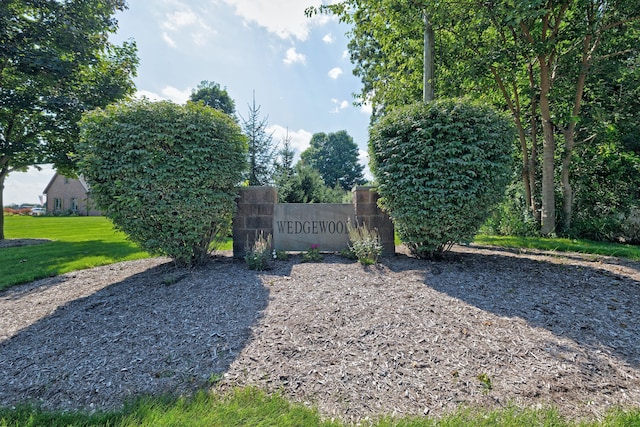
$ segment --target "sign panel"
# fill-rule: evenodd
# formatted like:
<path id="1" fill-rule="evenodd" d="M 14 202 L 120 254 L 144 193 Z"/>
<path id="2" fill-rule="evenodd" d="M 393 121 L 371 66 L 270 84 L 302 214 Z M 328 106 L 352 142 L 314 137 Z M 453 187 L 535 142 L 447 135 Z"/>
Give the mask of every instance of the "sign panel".
<path id="1" fill-rule="evenodd" d="M 348 247 L 349 242 L 347 225 L 349 221 L 355 225 L 355 213 L 353 204 L 275 204 L 273 242 L 275 250 L 294 251 L 307 251 L 313 245 L 317 245 L 320 251 L 339 251 Z"/>

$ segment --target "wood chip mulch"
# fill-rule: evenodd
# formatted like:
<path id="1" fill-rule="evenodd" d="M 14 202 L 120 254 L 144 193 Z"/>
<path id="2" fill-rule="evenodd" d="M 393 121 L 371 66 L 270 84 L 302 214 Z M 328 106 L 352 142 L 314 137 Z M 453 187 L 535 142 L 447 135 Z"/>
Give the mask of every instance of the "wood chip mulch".
<path id="1" fill-rule="evenodd" d="M 216 386 L 223 389 L 237 385 L 254 385 L 318 408 L 323 416 L 355 422 L 385 414 L 439 416 L 461 405 L 495 408 L 510 405 L 525 407 L 555 406 L 563 414 L 576 419 L 601 419 L 610 407 L 640 407 L 640 263 L 612 258 L 471 246 L 457 247 L 445 261 L 421 261 L 401 253 L 368 268 L 331 254 L 321 263 L 301 263 L 299 255 L 275 263 L 272 271 L 255 272 L 227 256 L 216 257 L 205 269 L 179 270 L 162 258 L 121 263 L 37 281 L 0 292 L 0 407 L 29 401 L 48 409 L 119 409 L 126 399 L 146 394 L 189 393 L 222 379 Z"/>

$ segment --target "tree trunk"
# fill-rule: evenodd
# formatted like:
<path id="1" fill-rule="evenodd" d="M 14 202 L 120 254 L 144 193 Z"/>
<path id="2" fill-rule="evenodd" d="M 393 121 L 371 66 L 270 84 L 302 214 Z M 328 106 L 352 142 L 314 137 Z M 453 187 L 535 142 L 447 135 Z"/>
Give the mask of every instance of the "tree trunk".
<path id="1" fill-rule="evenodd" d="M 565 145 L 562 160 L 561 181 L 563 196 L 562 211 L 563 209 L 563 230 L 565 231 L 569 229 L 571 225 L 573 202 L 573 191 L 570 181 L 570 169 L 572 157 L 575 145 L 575 131 L 577 119 L 580 114 L 587 74 L 591 64 L 592 55 L 599 43 L 599 38 L 592 45 L 593 35 L 587 34 L 583 42 L 583 49 L 580 72 L 577 80 L 571 120 L 569 124 L 563 131 Z"/>
<path id="2" fill-rule="evenodd" d="M 532 132 L 532 145 L 531 154 L 529 158 L 528 169 L 529 176 L 528 183 L 530 187 L 528 193 L 531 197 L 530 202 L 531 212 L 536 222 L 539 224 L 541 223 L 541 214 L 539 202 L 536 197 L 536 193 L 537 189 L 536 185 L 537 181 L 536 171 L 538 162 L 537 161 L 537 135 Z M 535 119 L 531 120 L 535 122 Z"/>
<path id="3" fill-rule="evenodd" d="M 536 206 L 534 197 L 535 182 L 530 181 L 536 177 L 530 168 L 535 168 L 535 159 L 529 158 L 529 151 L 527 146 L 526 131 L 521 119 L 522 116 L 520 108 L 520 104 L 517 95 L 517 87 L 513 90 L 514 97 L 508 92 L 504 81 L 495 67 L 490 66 L 491 71 L 502 94 L 514 121 L 517 131 L 520 144 L 522 159 L 522 180 L 525 191 L 525 198 L 526 206 L 535 216 Z M 532 155 L 535 155 L 535 138 L 534 145 L 532 149 Z"/>
<path id="4" fill-rule="evenodd" d="M 423 83 L 423 100 L 425 103 L 433 101 L 434 97 L 434 88 L 435 62 L 434 58 L 435 56 L 435 37 L 433 28 L 429 20 L 427 13 L 423 12 L 424 23 L 425 27 L 424 34 L 424 60 Z"/>
<path id="5" fill-rule="evenodd" d="M 555 151 L 556 145 L 554 131 L 554 126 L 551 119 L 549 97 L 550 88 L 551 84 L 550 79 L 550 68 L 546 57 L 542 56 L 539 58 L 540 68 L 540 109 L 544 137 L 543 144 L 542 187 L 541 231 L 542 235 L 550 235 L 555 232 L 556 227 L 554 170 L 555 172 Z"/>
<path id="6" fill-rule="evenodd" d="M 533 65 L 530 63 L 528 67 L 528 71 L 530 83 L 530 89 L 532 94 L 530 102 L 531 110 L 531 117 L 530 121 L 531 131 L 531 151 L 528 162 L 528 169 L 529 177 L 528 182 L 530 186 L 528 194 L 531 198 L 529 202 L 533 216 L 539 225 L 541 222 L 541 214 L 538 202 L 536 198 L 536 178 L 538 143 L 538 126 L 537 115 L 538 103 L 535 93 L 537 92 L 533 72 Z"/>
<path id="7" fill-rule="evenodd" d="M 573 190 L 570 181 L 570 167 L 573 150 L 573 135 L 569 135 L 565 134 L 565 148 L 562 159 L 561 180 L 562 192 L 563 196 L 562 205 L 563 218 L 562 219 L 562 227 L 563 231 L 567 231 L 571 225 L 573 200 Z M 571 138 L 571 142 L 567 141 L 567 138 Z"/>
<path id="8" fill-rule="evenodd" d="M 2 208 L 2 211 L 0 215 L 0 241 L 5 240 L 4 227 L 4 208 L 3 210 L 4 205 L 3 200 L 4 184 L 9 171 L 8 166 L 8 159 L 0 158 L 0 208 Z"/>

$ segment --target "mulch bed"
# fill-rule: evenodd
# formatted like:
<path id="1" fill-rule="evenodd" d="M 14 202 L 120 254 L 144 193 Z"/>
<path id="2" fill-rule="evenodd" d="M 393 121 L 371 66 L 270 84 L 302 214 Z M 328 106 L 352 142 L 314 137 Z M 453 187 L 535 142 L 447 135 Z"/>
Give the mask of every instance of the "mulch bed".
<path id="1" fill-rule="evenodd" d="M 438 416 L 463 404 L 495 408 L 513 404 L 524 407 L 554 406 L 571 418 L 601 418 L 610 407 L 640 407 L 640 263 L 611 258 L 532 251 L 523 252 L 473 246 L 456 248 L 443 262 L 420 261 L 403 253 L 368 268 L 331 254 L 321 263 L 301 263 L 299 255 L 276 263 L 272 271 L 255 272 L 227 256 L 219 257 L 203 269 L 177 271 L 167 259 L 138 260 L 68 274 L 15 287 L 0 294 L 0 406 L 30 401 L 49 409 L 118 409 L 127 398 L 143 394 L 186 393 L 209 386 L 211 380 L 222 377 L 219 388 L 250 384 L 272 391 L 281 391 L 291 399 L 318 407 L 323 415 L 353 422 L 382 414 Z"/>

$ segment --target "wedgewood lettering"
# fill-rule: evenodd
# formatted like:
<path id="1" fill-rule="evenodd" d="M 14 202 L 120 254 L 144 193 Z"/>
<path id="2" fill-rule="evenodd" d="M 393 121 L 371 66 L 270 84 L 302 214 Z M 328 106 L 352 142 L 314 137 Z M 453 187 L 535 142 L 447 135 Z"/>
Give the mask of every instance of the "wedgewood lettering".
<path id="1" fill-rule="evenodd" d="M 347 223 L 346 221 L 277 221 L 278 232 L 284 234 L 348 234 Z"/>

